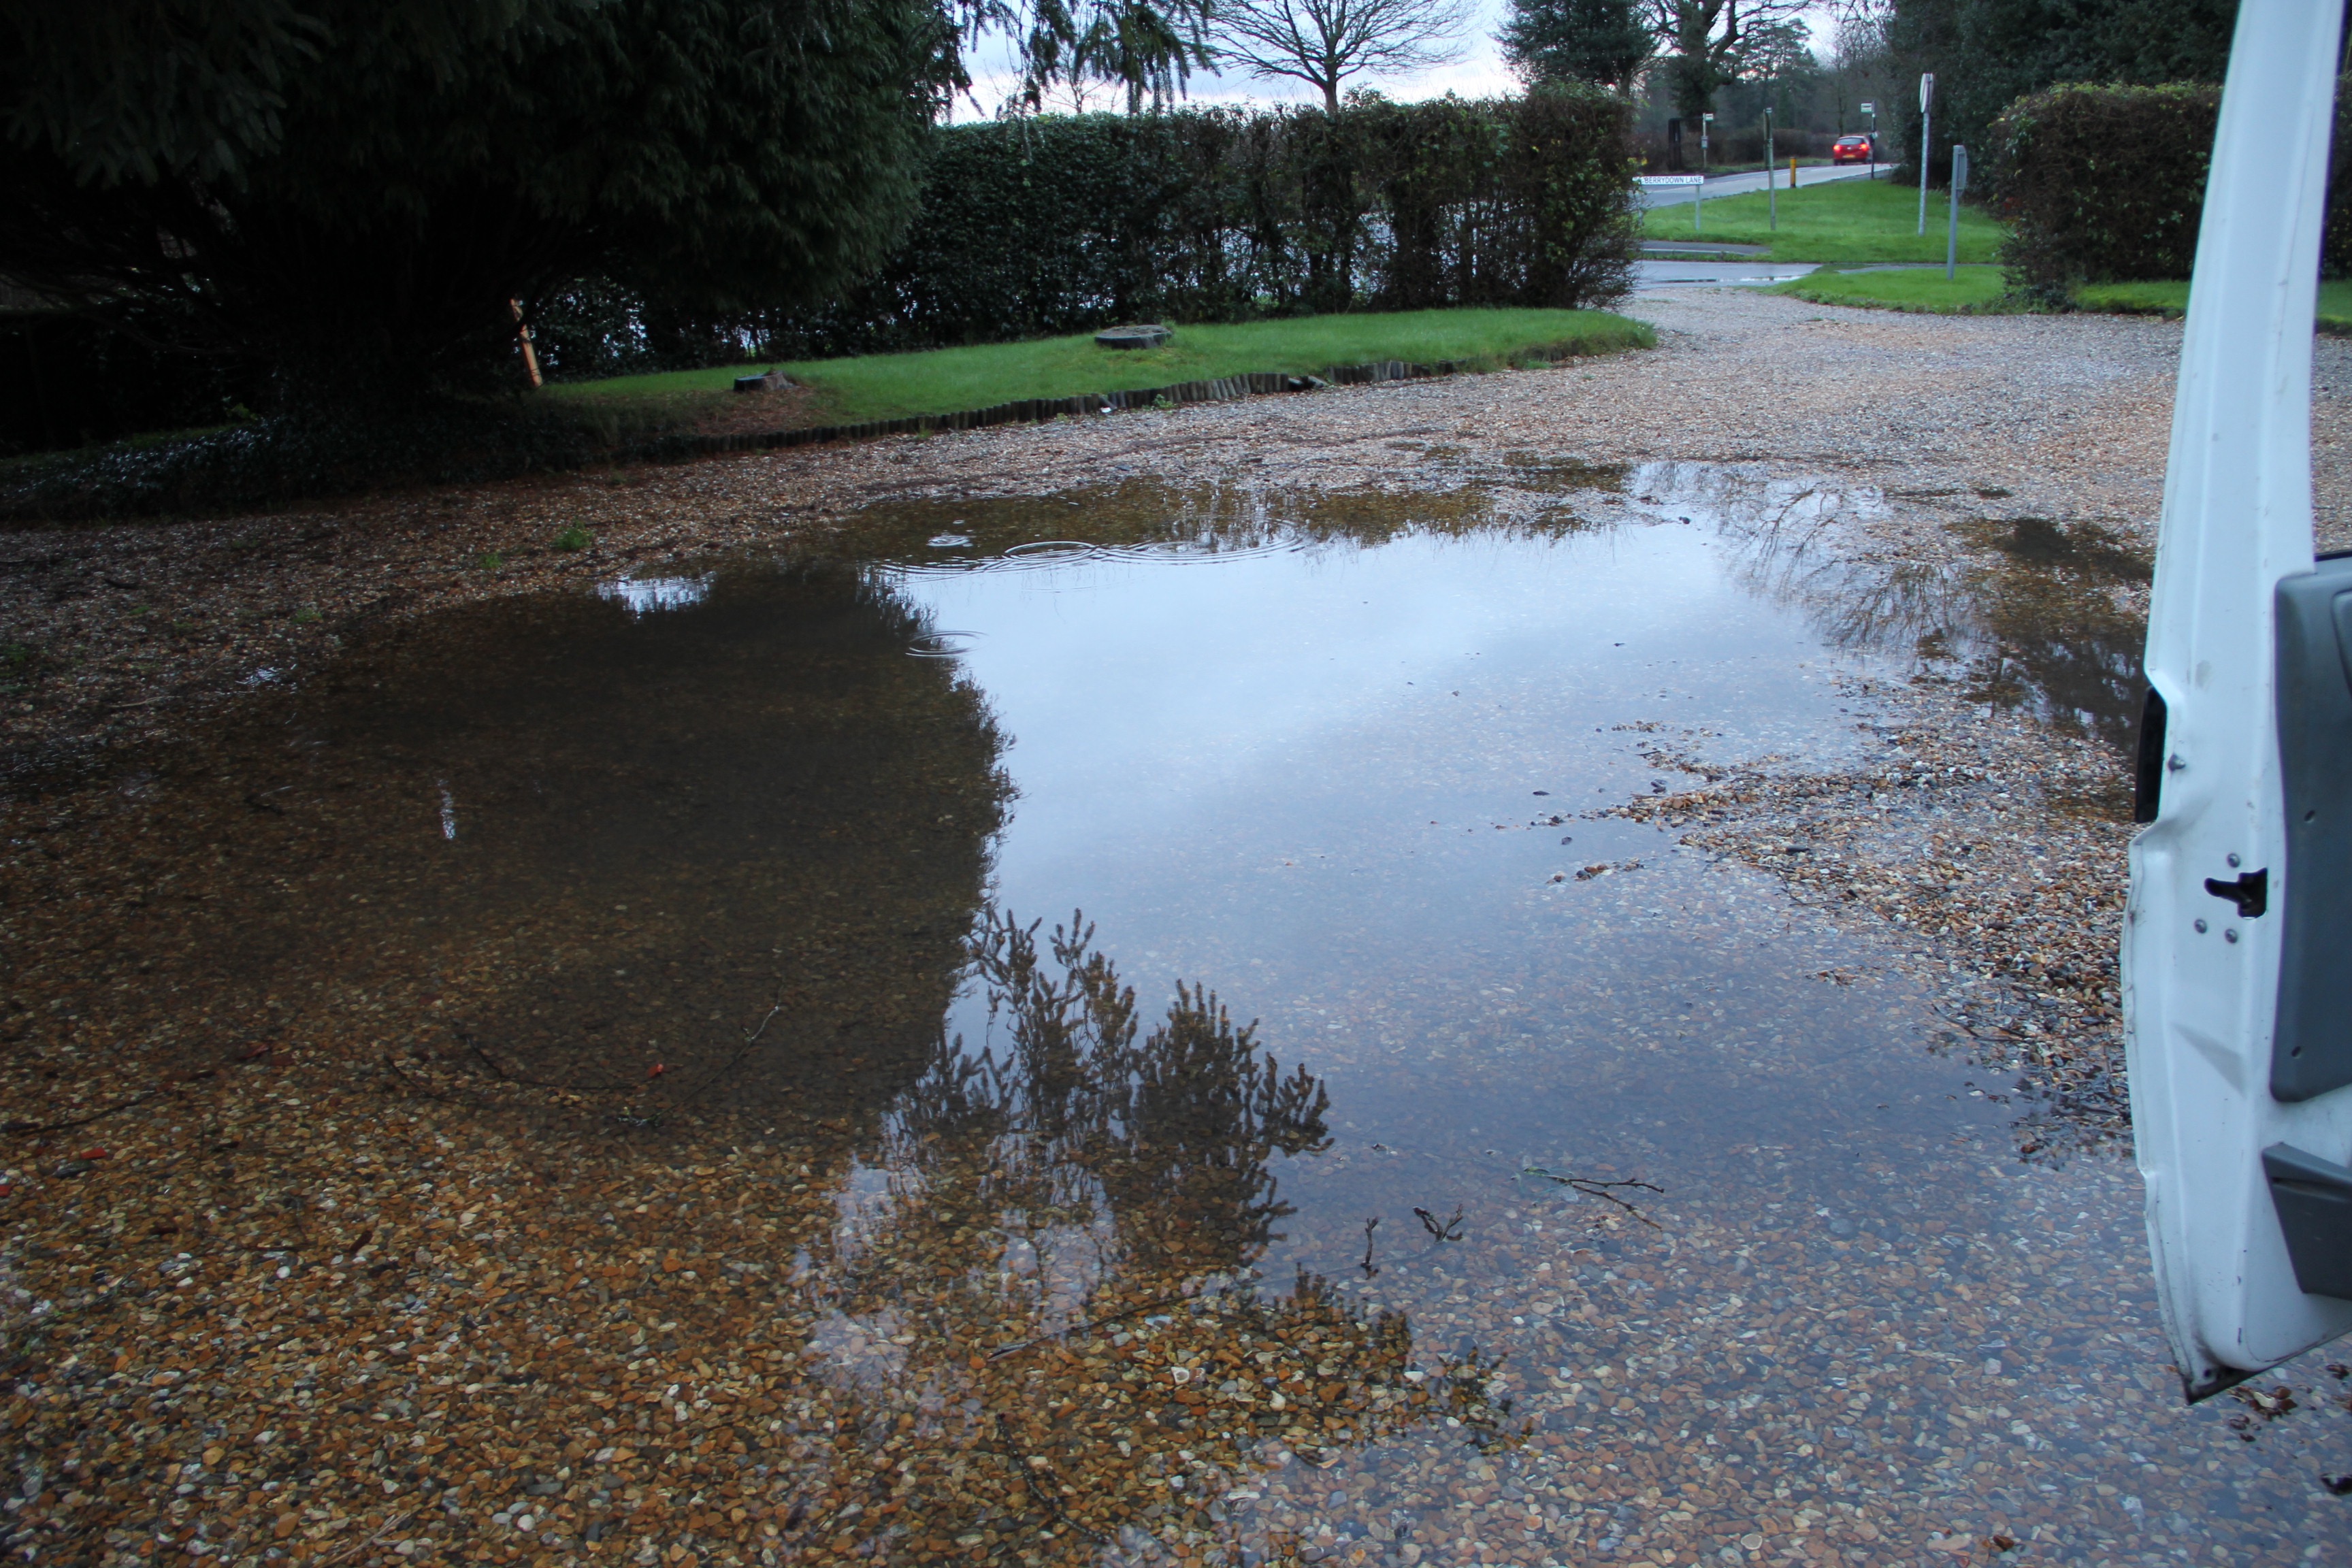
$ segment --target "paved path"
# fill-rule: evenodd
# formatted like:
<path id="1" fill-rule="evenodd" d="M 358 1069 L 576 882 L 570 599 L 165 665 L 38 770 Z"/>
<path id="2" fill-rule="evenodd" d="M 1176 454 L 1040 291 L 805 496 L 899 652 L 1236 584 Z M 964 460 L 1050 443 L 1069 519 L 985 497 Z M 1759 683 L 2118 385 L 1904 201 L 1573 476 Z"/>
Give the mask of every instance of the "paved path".
<path id="1" fill-rule="evenodd" d="M 1706 199 L 1763 191 L 1765 175 L 1762 171 L 1708 177 L 1703 188 Z M 1798 187 L 1868 177 L 1869 166 L 1843 166 L 1801 168 L 1798 171 Z M 1689 204 L 1702 187 L 1685 186 L 1641 187 L 1639 192 L 1643 205 L 1652 207 Z M 1786 168 L 1775 171 L 1775 184 L 1783 191 L 1789 188 Z M 1879 178 L 1889 178 L 1891 165 L 1880 165 Z"/>
<path id="2" fill-rule="evenodd" d="M 1804 276 L 1816 268 L 1816 263 L 1777 263 L 1751 258 L 1676 260 L 1644 258 L 1635 263 L 1634 286 L 1637 293 L 1670 287 L 1690 285 L 1759 286 Z"/>

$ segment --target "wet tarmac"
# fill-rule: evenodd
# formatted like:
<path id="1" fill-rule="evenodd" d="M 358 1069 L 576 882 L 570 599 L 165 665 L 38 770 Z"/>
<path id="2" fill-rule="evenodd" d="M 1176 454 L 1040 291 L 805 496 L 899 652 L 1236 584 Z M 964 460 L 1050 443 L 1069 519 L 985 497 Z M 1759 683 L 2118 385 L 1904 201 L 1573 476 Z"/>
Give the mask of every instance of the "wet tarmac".
<path id="1" fill-rule="evenodd" d="M 152 990 L 235 1042 L 332 1038 L 575 1170 L 517 1223 L 581 1275 L 527 1308 L 581 1388 L 675 1378 L 656 1405 L 510 1417 L 503 1439 L 548 1452 L 542 1520 L 452 1458 L 407 1471 L 406 1559 L 1018 1563 L 2305 1562 L 2351 1552 L 2352 1409 L 2325 1353 L 2202 1407 L 2183 1405 L 2155 1322 L 2136 1176 L 2121 1157 L 2021 1162 L 2011 1086 L 1962 1053 L 1919 938 L 1832 930 L 1765 877 L 1602 808 L 1671 785 L 1649 757 L 1664 730 L 1724 760 L 1833 759 L 1868 742 L 1874 692 L 1924 671 L 2103 736 L 2127 712 L 2137 564 L 2092 531 L 1990 523 L 1999 566 L 1861 570 L 1820 555 L 1813 525 L 1887 498 L 1681 467 L 1601 470 L 1527 464 L 1533 511 L 1489 498 L 1114 489 L 1033 500 L 896 506 L 787 561 L 741 559 L 391 626 L 188 754 L 114 781 L 72 828 L 155 847 L 141 882 L 205 905 L 121 908 L 66 1013 L 127 1031 Z M 751 1360 L 770 1391 L 709 1444 L 687 1406 Z M 698 1486 L 741 1485 L 746 1507 L 641 1510 L 690 1442 Z M 686 1172 L 720 1184 L 670 1222 L 611 1193 Z M 417 1322 L 470 1309 L 448 1273 L 402 1287 Z M 659 1279 L 578 1260 L 667 1247 Z M 441 1397 L 421 1368 L 387 1421 Z"/>

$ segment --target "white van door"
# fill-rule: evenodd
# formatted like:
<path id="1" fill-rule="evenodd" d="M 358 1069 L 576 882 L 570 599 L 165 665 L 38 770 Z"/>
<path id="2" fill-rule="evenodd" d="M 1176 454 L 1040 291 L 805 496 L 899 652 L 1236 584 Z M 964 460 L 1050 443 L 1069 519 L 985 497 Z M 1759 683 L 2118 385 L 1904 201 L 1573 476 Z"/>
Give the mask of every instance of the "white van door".
<path id="1" fill-rule="evenodd" d="M 2352 561 L 2313 558 L 2309 437 L 2313 321 L 2342 6 L 2303 0 L 2245 0 L 2239 14 L 2200 231 L 2177 395 L 2146 658 L 2151 691 L 2139 755 L 2139 816 L 2149 825 L 2134 845 L 2123 963 L 2131 1100 L 2164 1320 L 2190 1398 L 2201 1397 L 2352 1329 Z"/>

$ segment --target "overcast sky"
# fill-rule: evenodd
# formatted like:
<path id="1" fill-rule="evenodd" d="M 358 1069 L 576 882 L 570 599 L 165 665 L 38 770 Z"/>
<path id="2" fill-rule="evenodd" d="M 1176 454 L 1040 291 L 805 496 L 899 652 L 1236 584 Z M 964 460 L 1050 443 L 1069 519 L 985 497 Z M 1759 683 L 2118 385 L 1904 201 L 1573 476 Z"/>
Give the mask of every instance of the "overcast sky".
<path id="1" fill-rule="evenodd" d="M 1456 64 L 1410 76 L 1357 78 L 1349 84 L 1375 87 L 1392 99 L 1410 101 L 1454 92 L 1465 98 L 1499 96 L 1518 91 L 1521 86 L 1501 57 L 1493 37 L 1508 9 L 1508 0 L 1482 0 L 1478 19 L 1471 29 L 1463 58 Z M 1254 104 L 1315 100 L 1320 96 L 1304 82 L 1255 80 L 1244 76 L 1195 75 L 1186 100 L 1192 104 Z M 954 116 L 958 121 L 992 117 L 1016 80 L 1010 49 L 1001 40 L 994 40 L 971 60 L 977 106 L 969 99 L 958 101 Z M 1827 4 L 1811 7 L 1802 18 L 1811 32 L 1815 54 L 1826 58 L 1834 22 Z M 1105 110 L 1124 108 L 1118 93 L 1098 87 L 1086 107 Z"/>

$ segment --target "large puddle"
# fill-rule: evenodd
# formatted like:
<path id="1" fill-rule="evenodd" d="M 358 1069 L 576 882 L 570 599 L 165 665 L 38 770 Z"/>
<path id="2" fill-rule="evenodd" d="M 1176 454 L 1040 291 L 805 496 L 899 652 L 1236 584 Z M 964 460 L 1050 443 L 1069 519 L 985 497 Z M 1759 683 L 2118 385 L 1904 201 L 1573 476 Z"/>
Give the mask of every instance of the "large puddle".
<path id="1" fill-rule="evenodd" d="M 2011 529 L 2016 572 L 1853 572 L 1810 554 L 1828 519 L 1883 500 L 1698 469 L 1563 474 L 1547 510 L 1504 514 L 1480 496 L 1320 498 L 1145 490 L 877 512 L 815 557 L 612 583 L 598 595 L 507 602 L 382 634 L 153 792 L 160 834 L 215 844 L 205 921 L 156 913 L 127 939 L 143 964 L 214 977 L 208 1007 L 258 1039 L 300 1007 L 328 1008 L 415 1062 L 578 1094 L 620 1160 L 655 1158 L 677 1118 L 722 1116 L 808 1163 L 783 1246 L 730 1263 L 771 1281 L 776 1328 L 808 1390 L 740 1454 L 794 1501 L 770 1560 L 1483 1563 L 2304 1561 L 2352 1544 L 2323 1476 L 2352 1466 L 2344 1409 L 2183 1408 L 2156 1328 L 2135 1175 L 2118 1160 L 2021 1163 L 2000 1080 L 1965 1063 L 1899 952 L 1806 918 L 1765 878 L 1597 808 L 1672 784 L 1643 759 L 1666 729 L 1709 755 L 1834 763 L 1858 746 L 1875 688 L 1926 671 L 2120 737 L 2136 637 L 2096 540 Z M 582 1520 L 626 1509 L 609 1447 L 581 1468 Z"/>

